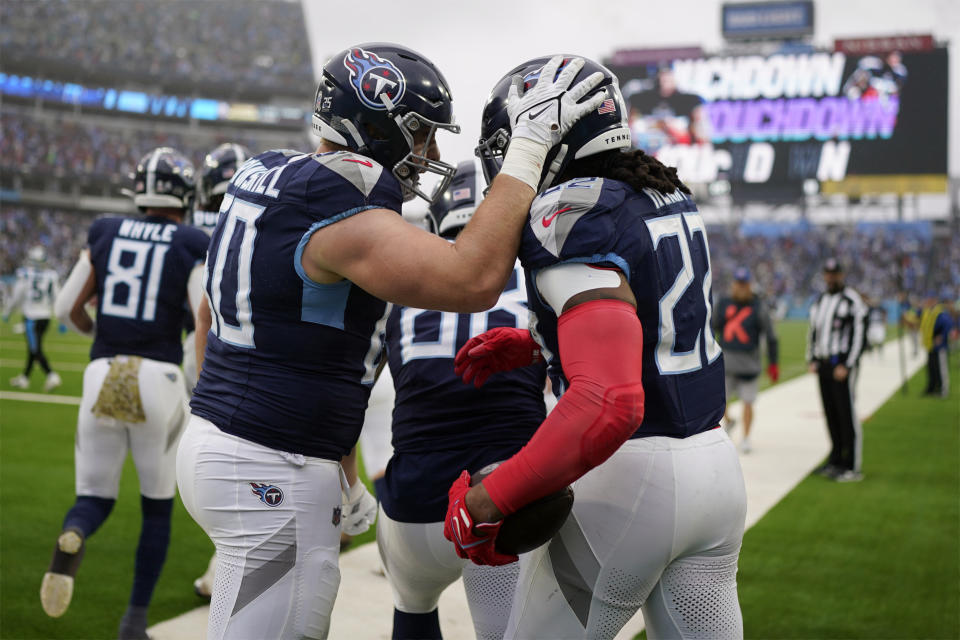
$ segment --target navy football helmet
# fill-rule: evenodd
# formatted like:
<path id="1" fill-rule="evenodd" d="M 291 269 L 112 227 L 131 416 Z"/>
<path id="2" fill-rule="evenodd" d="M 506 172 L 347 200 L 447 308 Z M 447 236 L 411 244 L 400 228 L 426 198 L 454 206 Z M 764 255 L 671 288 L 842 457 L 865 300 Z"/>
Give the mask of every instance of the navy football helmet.
<path id="1" fill-rule="evenodd" d="M 215 202 L 217 196 L 221 196 L 225 194 L 230 181 L 242 164 L 252 156 L 251 151 L 245 146 L 234 143 L 224 143 L 206 155 L 201 169 L 199 181 L 197 185 L 197 205 L 200 210 L 209 211 L 219 210 L 219 202 Z"/>
<path id="2" fill-rule="evenodd" d="M 481 181 L 481 172 L 478 168 L 476 159 L 459 162 L 455 175 L 446 189 L 429 207 L 428 219 L 434 232 L 443 237 L 452 239 L 469 222 L 482 199 L 484 189 Z"/>
<path id="3" fill-rule="evenodd" d="M 133 177 L 134 183 L 133 196 L 134 204 L 139 208 L 176 208 L 185 209 L 189 208 L 195 189 L 195 175 L 194 166 L 187 157 L 171 147 L 159 147 L 146 154 L 138 163 Z"/>
<path id="4" fill-rule="evenodd" d="M 618 78 L 605 66 L 585 58 L 585 64 L 573 81 L 572 86 L 599 70 L 605 76 L 596 88 L 579 101 L 583 102 L 601 92 L 606 96 L 597 109 L 581 118 L 549 153 L 546 157 L 539 187 L 540 191 L 552 186 L 555 180 L 573 160 L 611 150 L 629 148 L 631 144 L 631 135 L 628 120 L 628 112 L 620 90 Z M 510 71 L 495 85 L 482 112 L 481 136 L 475 152 L 480 159 L 484 177 L 489 184 L 498 173 L 511 136 L 511 124 L 507 109 L 508 94 L 514 75 L 523 77 L 524 91 L 534 85 L 543 67 L 551 57 L 540 57 L 522 64 Z M 557 70 L 558 75 L 568 60 L 576 56 L 564 54 L 564 62 Z"/>
<path id="5" fill-rule="evenodd" d="M 369 43 L 356 46 L 336 54 L 325 64 L 316 94 L 313 127 L 321 137 L 375 160 L 393 173 L 403 187 L 406 200 L 417 195 L 430 202 L 443 191 L 455 172 L 455 166 L 426 157 L 438 129 L 459 133 L 460 127 L 454 123 L 451 94 L 444 76 L 426 57 L 403 46 L 387 43 Z M 419 174 L 425 171 L 439 175 L 441 179 L 432 195 L 426 195 L 419 187 Z"/>

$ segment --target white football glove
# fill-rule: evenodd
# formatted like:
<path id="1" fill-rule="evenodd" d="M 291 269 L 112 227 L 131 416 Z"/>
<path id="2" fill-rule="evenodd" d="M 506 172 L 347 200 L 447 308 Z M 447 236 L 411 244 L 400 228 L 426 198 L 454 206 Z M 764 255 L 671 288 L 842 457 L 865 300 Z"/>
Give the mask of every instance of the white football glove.
<path id="1" fill-rule="evenodd" d="M 588 112 L 598 108 L 603 96 L 599 95 L 582 104 L 577 103 L 603 80 L 602 72 L 596 72 L 573 87 L 569 88 L 573 79 L 584 65 L 583 58 L 573 58 L 557 76 L 557 70 L 562 63 L 564 57 L 557 55 L 544 65 L 534 86 L 521 95 L 523 88 L 523 78 L 518 75 L 514 77 L 508 93 L 507 110 L 512 126 L 511 139 L 527 138 L 551 148 L 556 145 L 576 121 Z"/>
<path id="2" fill-rule="evenodd" d="M 557 55 L 544 65 L 534 86 L 522 93 L 523 79 L 519 75 L 514 77 L 508 93 L 507 110 L 511 125 L 511 142 L 500 171 L 525 182 L 537 192 L 544 160 L 547 154 L 563 137 L 578 120 L 591 111 L 597 109 L 604 98 L 602 93 L 581 104 L 577 102 L 595 88 L 603 79 L 602 72 L 595 72 L 572 88 L 567 89 L 584 64 L 583 58 L 573 58 L 557 76 L 557 70 L 562 63 L 564 57 Z"/>
<path id="3" fill-rule="evenodd" d="M 377 516 L 378 504 L 376 500 L 369 492 L 363 483 L 358 479 L 355 484 L 350 487 L 348 492 L 343 495 L 342 519 L 343 533 L 352 536 L 361 534 L 368 530 L 375 521 Z"/>

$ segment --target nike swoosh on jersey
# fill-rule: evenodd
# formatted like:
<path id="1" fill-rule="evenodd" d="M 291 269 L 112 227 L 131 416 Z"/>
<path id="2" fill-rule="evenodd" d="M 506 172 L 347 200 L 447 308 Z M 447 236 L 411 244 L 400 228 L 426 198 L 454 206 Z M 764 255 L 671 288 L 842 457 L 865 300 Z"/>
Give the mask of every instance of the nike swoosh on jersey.
<path id="1" fill-rule="evenodd" d="M 559 214 L 570 210 L 573 207 L 566 207 L 556 211 L 542 219 L 542 224 L 544 228 L 548 228 L 552 222 Z"/>
<path id="2" fill-rule="evenodd" d="M 372 167 L 373 166 L 371 162 L 357 159 L 349 158 L 344 158 L 343 161 L 356 163 L 361 164 L 368 167 Z"/>

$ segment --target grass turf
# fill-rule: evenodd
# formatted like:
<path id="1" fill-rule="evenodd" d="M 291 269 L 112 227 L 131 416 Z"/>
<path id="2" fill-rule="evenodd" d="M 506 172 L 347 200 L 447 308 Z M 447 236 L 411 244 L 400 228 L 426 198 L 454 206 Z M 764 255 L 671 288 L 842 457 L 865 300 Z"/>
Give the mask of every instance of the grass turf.
<path id="1" fill-rule="evenodd" d="M 116 506 L 102 528 L 91 537 L 76 581 L 73 601 L 63 618 L 49 619 L 40 607 L 39 588 L 65 515 L 74 501 L 74 442 L 77 406 L 0 400 L 0 596 L 0 638 L 115 638 L 118 624 L 126 606 L 132 584 L 134 558 L 141 520 L 136 472 L 128 456 Z M 177 498 L 175 502 L 170 549 L 153 597 L 149 618 L 151 624 L 174 617 L 205 603 L 193 593 L 192 581 L 204 572 L 214 547 Z M 90 340 L 73 334 L 59 334 L 54 325 L 45 335 L 44 348 L 52 367 L 61 375 L 64 383 L 50 394 L 77 397 L 81 396 L 83 367 L 88 363 Z M 0 325 L 0 391 L 21 391 L 10 386 L 9 379 L 22 372 L 26 350 L 24 337 L 13 332 L 16 321 Z M 35 364 L 28 393 L 43 393 L 44 372 Z M 375 540 L 374 528 L 352 540 L 352 547 Z"/>
<path id="2" fill-rule="evenodd" d="M 922 370 L 910 381 L 908 396 L 896 394 L 864 424 L 864 482 L 841 485 L 818 476 L 810 476 L 746 533 L 740 560 L 740 596 L 747 638 L 960 638 L 960 403 L 960 368 L 953 357 L 951 398 L 921 397 L 926 375 Z"/>
<path id="3" fill-rule="evenodd" d="M 740 568 L 740 595 L 748 638 L 954 638 L 960 636 L 958 580 L 958 502 L 958 381 L 960 374 L 954 365 L 952 400 L 916 397 L 922 386 L 923 372 L 910 384 L 910 397 L 896 396 L 865 425 L 865 483 L 840 486 L 817 477 L 807 479 L 746 534 Z M 1 400 L 0 413 L 0 638 L 112 638 L 129 596 L 140 518 L 136 475 L 129 460 L 125 468 L 119 500 L 110 518 L 90 541 L 70 610 L 59 620 L 47 618 L 40 608 L 37 591 L 63 517 L 73 500 L 73 442 L 77 407 Z M 150 620 L 154 623 L 203 604 L 192 592 L 192 580 L 204 571 L 213 546 L 176 500 L 171 548 L 151 606 Z M 49 330 L 45 345 L 51 362 L 65 380 L 55 395 L 80 396 L 89 340 Z M 806 322 L 780 323 L 782 380 L 802 374 Z M 0 389 L 10 391 L 9 378 L 20 372 L 24 351 L 23 336 L 12 334 L 10 325 L 0 325 Z M 41 393 L 43 375 L 35 368 L 30 392 Z M 373 529 L 353 540 L 352 547 L 373 541 Z"/>

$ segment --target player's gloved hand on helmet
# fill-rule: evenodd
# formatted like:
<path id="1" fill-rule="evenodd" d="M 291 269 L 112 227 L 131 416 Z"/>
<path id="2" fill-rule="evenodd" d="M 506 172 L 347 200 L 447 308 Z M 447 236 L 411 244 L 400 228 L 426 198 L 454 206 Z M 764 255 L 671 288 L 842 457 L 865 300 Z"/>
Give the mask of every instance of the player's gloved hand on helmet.
<path id="1" fill-rule="evenodd" d="M 495 548 L 495 539 L 504 520 L 491 523 L 474 523 L 466 507 L 466 495 L 470 488 L 471 477 L 468 471 L 464 470 L 448 491 L 448 507 L 444 523 L 444 536 L 454 544 L 457 555 L 462 558 L 469 559 L 476 564 L 482 565 L 501 566 L 518 560 L 518 556 L 499 553 Z"/>
<path id="2" fill-rule="evenodd" d="M 342 523 L 344 533 L 351 536 L 355 536 L 363 533 L 369 529 L 376 519 L 378 506 L 376 500 L 369 492 L 363 483 L 358 479 L 344 495 L 342 514 L 343 518 Z"/>
<path id="3" fill-rule="evenodd" d="M 767 374 L 770 379 L 773 383 L 777 382 L 779 378 L 779 369 L 778 364 L 774 363 L 770 363 L 767 368 Z"/>
<path id="4" fill-rule="evenodd" d="M 547 153 L 557 144 L 576 122 L 586 114 L 598 108 L 604 97 L 602 92 L 582 103 L 578 102 L 598 85 L 603 79 L 602 72 L 595 72 L 570 89 L 571 83 L 584 64 L 583 58 L 572 58 L 557 75 L 558 70 L 563 62 L 563 57 L 557 55 L 544 65 L 534 85 L 524 91 L 523 78 L 519 75 L 514 77 L 507 98 L 507 111 L 511 126 L 511 140 L 500 171 L 524 182 L 537 192 L 543 166 Z"/>
<path id="5" fill-rule="evenodd" d="M 465 383 L 473 382 L 476 387 L 481 387 L 492 374 L 531 365 L 542 360 L 540 348 L 528 330 L 509 327 L 498 327 L 487 331 L 468 340 L 458 352 L 454 361 L 456 375 L 461 376 Z"/>
<path id="6" fill-rule="evenodd" d="M 561 139 L 582 116 L 598 107 L 604 96 L 600 94 L 581 104 L 577 103 L 602 81 L 603 73 L 596 72 L 570 89 L 571 82 L 584 65 L 584 58 L 572 58 L 557 75 L 557 71 L 563 62 L 563 56 L 557 55 L 544 65 L 534 85 L 524 92 L 522 76 L 516 75 L 508 92 L 507 109 L 511 124 L 511 139 L 526 138 L 550 148 L 559 143 Z"/>

